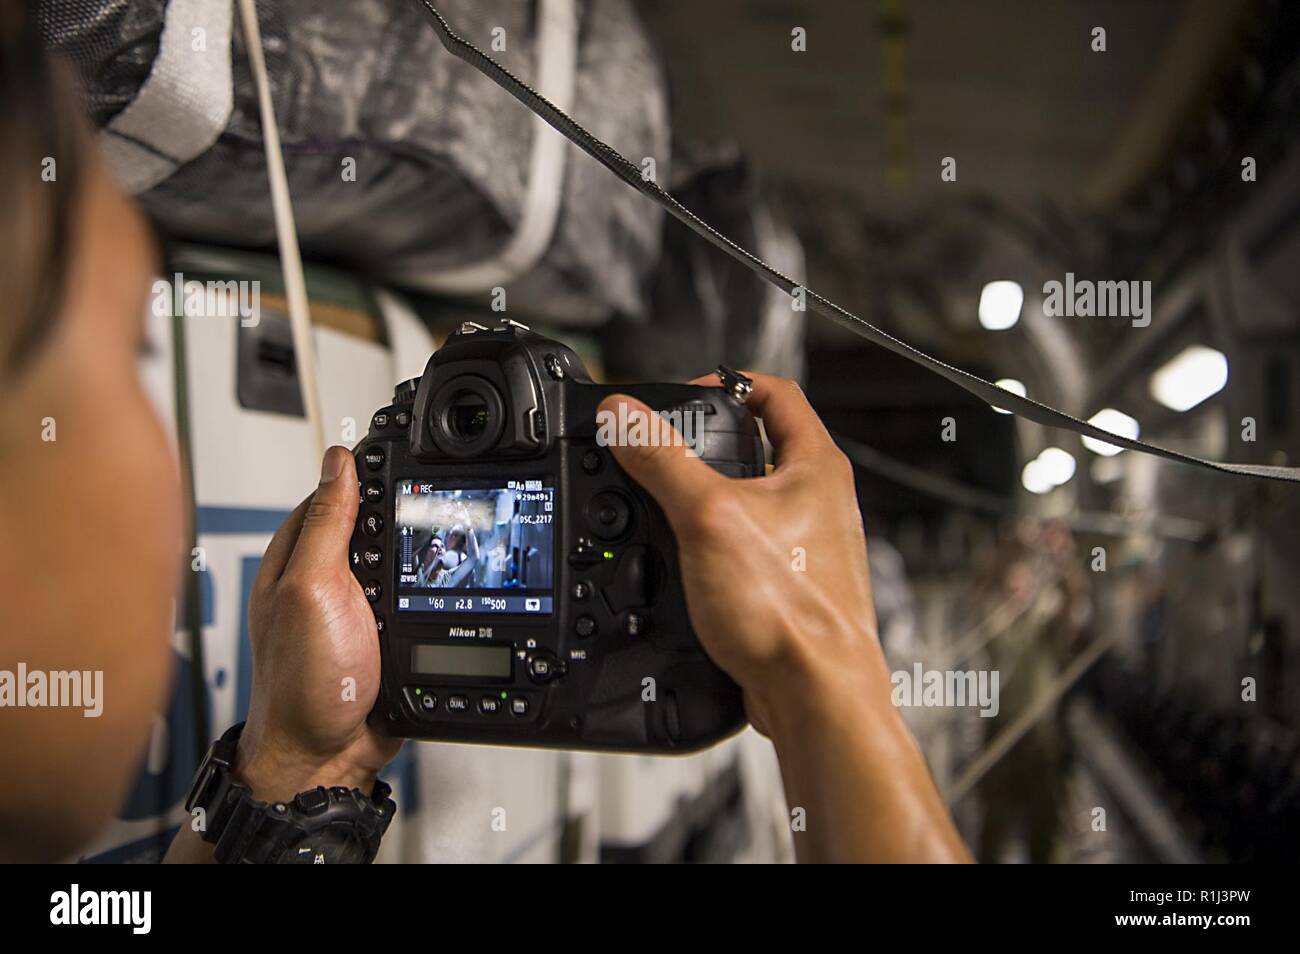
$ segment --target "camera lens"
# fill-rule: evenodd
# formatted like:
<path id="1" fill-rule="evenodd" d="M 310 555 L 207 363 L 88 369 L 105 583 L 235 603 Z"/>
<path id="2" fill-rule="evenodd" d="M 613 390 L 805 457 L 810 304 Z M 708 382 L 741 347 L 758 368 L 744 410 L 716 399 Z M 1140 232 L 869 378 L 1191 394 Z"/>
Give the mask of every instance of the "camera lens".
<path id="1" fill-rule="evenodd" d="M 487 402 L 481 394 L 468 391 L 461 391 L 451 397 L 446 412 L 446 427 L 451 436 L 457 440 L 466 443 L 477 441 L 486 432 L 491 421 L 490 411 Z"/>

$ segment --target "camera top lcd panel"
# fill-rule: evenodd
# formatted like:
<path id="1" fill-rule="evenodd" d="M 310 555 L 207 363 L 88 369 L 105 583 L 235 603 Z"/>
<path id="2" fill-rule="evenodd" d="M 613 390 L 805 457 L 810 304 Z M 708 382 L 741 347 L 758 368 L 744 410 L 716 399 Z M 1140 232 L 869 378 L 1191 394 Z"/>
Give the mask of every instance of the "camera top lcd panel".
<path id="1" fill-rule="evenodd" d="M 761 476 L 765 463 L 756 420 L 724 389 L 677 384 L 595 385 L 572 350 L 511 321 L 495 329 L 466 324 L 433 355 L 421 378 L 399 385 L 392 404 L 375 412 L 367 438 L 356 449 L 362 501 L 349 555 L 354 572 L 374 610 L 382 656 L 382 686 L 372 719 L 392 735 L 466 742 L 651 752 L 686 752 L 712 744 L 745 725 L 740 690 L 704 654 L 688 619 L 672 531 L 655 502 L 620 469 L 607 449 L 611 441 L 648 439 L 646 422 L 596 419 L 598 402 L 616 390 L 633 395 L 672 421 L 682 454 L 694 452 L 727 477 Z"/>

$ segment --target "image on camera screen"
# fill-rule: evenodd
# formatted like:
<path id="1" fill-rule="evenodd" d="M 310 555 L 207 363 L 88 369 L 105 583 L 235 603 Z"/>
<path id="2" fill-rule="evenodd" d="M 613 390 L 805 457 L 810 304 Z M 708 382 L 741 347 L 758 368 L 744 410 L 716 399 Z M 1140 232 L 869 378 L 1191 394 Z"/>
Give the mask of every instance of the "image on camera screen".
<path id="1" fill-rule="evenodd" d="M 450 488 L 409 479 L 398 483 L 395 512 L 397 535 L 398 609 L 419 611 L 528 612 L 550 613 L 552 605 L 554 488 L 539 480 L 507 481 L 505 486 Z M 444 595 L 429 595 L 426 591 L 457 591 Z"/>

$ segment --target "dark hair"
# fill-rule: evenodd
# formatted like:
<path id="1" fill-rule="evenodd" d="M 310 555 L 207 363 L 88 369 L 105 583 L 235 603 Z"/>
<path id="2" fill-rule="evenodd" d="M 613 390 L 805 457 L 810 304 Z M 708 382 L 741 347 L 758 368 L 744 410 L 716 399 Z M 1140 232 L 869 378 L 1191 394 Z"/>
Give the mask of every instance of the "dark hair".
<path id="1" fill-rule="evenodd" d="M 5 223 L 0 232 L 0 367 L 9 373 L 24 369 L 45 340 L 62 305 L 73 245 L 77 200 L 85 171 L 84 152 L 88 145 L 79 101 L 69 72 L 43 49 L 40 34 L 22 3 L 0 0 L 0 169 L 0 208 L 5 209 Z"/>

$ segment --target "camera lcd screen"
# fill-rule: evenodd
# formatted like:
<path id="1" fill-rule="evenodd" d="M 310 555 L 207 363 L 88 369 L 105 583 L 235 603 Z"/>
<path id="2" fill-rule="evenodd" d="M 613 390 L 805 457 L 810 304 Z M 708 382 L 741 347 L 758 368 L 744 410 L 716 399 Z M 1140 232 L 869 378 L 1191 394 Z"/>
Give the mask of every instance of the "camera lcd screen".
<path id="1" fill-rule="evenodd" d="M 543 480 L 504 481 L 488 485 L 448 487 L 441 483 L 406 480 L 398 482 L 395 509 L 399 611 L 454 613 L 551 613 L 553 604 L 554 487 Z"/>
<path id="2" fill-rule="evenodd" d="M 412 648 L 412 672 L 421 675 L 477 677 L 495 679 L 509 679 L 512 672 L 512 648 L 508 645 L 477 646 L 471 645 L 418 644 Z"/>

